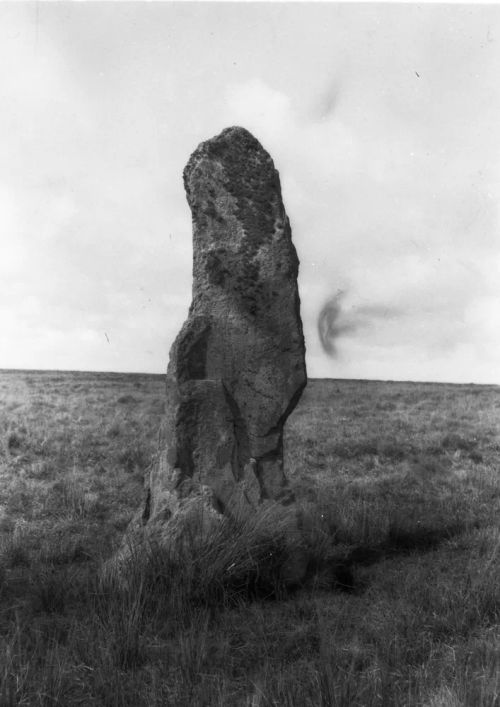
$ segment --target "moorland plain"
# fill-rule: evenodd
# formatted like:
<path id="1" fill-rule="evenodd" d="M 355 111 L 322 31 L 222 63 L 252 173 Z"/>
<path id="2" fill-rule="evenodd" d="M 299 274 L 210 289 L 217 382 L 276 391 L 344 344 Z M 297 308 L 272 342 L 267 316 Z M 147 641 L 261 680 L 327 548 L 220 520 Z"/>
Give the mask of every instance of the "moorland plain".
<path id="1" fill-rule="evenodd" d="M 500 387 L 485 386 L 312 379 L 285 429 L 285 471 L 304 512 L 304 533 L 310 549 L 310 569 L 306 585 L 287 592 L 279 583 L 280 536 L 268 513 L 238 528 L 224 523 L 195 553 L 185 548 L 181 556 L 138 556 L 121 583 L 112 574 L 99 574 L 101 563 L 111 555 L 143 497 L 143 476 L 156 451 L 164 405 L 164 376 L 133 374 L 2 371 L 0 379 L 0 705 L 253 705 L 346 705 L 496 706 L 500 703 Z"/>

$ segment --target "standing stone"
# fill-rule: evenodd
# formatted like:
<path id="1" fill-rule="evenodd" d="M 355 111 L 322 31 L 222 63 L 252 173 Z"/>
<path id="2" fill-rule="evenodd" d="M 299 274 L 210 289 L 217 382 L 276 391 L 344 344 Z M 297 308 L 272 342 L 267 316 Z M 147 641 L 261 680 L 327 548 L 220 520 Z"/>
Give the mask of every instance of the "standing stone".
<path id="1" fill-rule="evenodd" d="M 210 494 L 212 507 L 235 517 L 248 514 L 267 498 L 285 504 L 291 500 L 283 469 L 283 427 L 306 385 L 305 352 L 297 284 L 298 260 L 281 194 L 279 176 L 268 153 L 247 130 L 233 126 L 197 147 L 184 170 L 184 183 L 193 223 L 193 277 L 192 300 L 188 317 L 172 347 L 167 374 L 167 405 L 164 428 L 164 447 L 151 472 L 143 522 L 167 518 L 178 509 L 179 500 L 201 489 Z"/>

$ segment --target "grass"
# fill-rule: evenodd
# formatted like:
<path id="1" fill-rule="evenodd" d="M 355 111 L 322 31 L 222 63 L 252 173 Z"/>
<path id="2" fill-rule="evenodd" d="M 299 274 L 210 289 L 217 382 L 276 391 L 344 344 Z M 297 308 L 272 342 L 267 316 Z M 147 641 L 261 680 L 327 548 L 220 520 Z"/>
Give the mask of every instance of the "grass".
<path id="1" fill-rule="evenodd" d="M 307 580 L 301 587 L 284 588 L 280 573 L 286 554 L 281 528 L 268 508 L 242 526 L 221 519 L 201 540 L 197 532 L 161 551 L 153 540 L 132 554 L 125 573 L 119 574 L 107 562 L 143 497 L 142 476 L 154 452 L 164 405 L 164 377 L 143 375 L 0 371 L 0 705 L 131 705 L 352 706 L 493 707 L 500 704 L 500 391 L 499 387 L 348 381 L 310 381 L 285 433 L 286 469 L 301 509 L 302 531 L 309 560 Z"/>

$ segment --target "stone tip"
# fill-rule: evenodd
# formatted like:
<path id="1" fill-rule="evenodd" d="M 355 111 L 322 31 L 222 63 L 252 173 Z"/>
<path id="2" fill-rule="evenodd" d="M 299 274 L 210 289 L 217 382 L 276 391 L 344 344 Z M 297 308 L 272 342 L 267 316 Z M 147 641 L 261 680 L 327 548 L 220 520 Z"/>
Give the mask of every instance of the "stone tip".
<path id="1" fill-rule="evenodd" d="M 264 158 L 265 161 L 272 161 L 260 143 L 247 129 L 241 126 L 231 126 L 224 129 L 217 135 L 199 144 L 191 155 L 183 173 L 185 187 L 188 192 L 188 183 L 190 175 L 199 160 L 205 158 L 224 161 L 227 156 L 231 155 L 233 159 L 241 159 L 245 154 L 252 153 L 260 153 L 260 159 Z"/>
<path id="2" fill-rule="evenodd" d="M 221 138 L 242 139 L 250 139 L 253 141 L 258 142 L 251 132 L 245 128 L 241 126 L 231 126 L 224 129 L 216 136 L 211 140 L 216 140 Z"/>

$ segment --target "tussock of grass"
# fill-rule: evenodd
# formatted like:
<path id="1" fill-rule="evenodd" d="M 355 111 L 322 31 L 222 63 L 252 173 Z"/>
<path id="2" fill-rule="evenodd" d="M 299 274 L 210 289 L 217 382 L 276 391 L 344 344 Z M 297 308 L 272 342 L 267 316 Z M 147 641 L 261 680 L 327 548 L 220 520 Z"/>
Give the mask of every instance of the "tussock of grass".
<path id="1" fill-rule="evenodd" d="M 291 511 L 270 503 L 252 517 L 239 521 L 224 517 L 213 517 L 208 524 L 203 515 L 209 512 L 193 500 L 187 503 L 183 513 L 173 519 L 157 534 L 153 532 L 137 544 L 131 539 L 124 561 L 103 575 L 112 585 L 119 586 L 123 580 L 140 585 L 149 596 L 160 597 L 172 596 L 175 604 L 180 587 L 184 603 L 195 606 L 200 605 L 211 607 L 223 606 L 254 598 L 277 598 L 285 593 L 283 569 L 296 549 L 289 546 Z"/>

